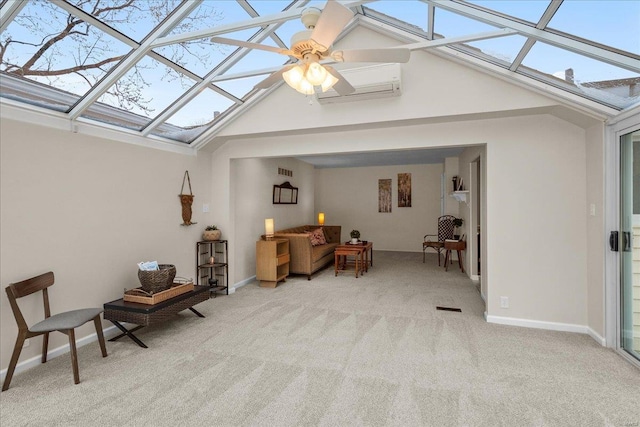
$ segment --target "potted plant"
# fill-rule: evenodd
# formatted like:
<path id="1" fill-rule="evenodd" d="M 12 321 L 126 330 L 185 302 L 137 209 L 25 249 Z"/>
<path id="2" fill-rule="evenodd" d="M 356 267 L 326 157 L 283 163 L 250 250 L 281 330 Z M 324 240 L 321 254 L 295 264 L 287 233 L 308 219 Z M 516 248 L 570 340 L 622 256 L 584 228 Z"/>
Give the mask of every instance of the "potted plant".
<path id="1" fill-rule="evenodd" d="M 358 242 L 360 237 L 360 233 L 359 231 L 354 229 L 350 232 L 351 242 L 353 244 L 359 243 Z"/>
<path id="2" fill-rule="evenodd" d="M 459 227 L 461 227 L 463 223 L 463 219 L 461 218 L 456 218 L 454 219 L 453 219 L 452 223 L 455 229 L 454 233 L 456 232 Z M 458 234 L 454 234 L 454 238 L 455 239 L 459 239 L 460 237 L 460 235 Z"/>
<path id="3" fill-rule="evenodd" d="M 209 241 L 213 241 L 220 240 L 221 236 L 221 231 L 214 225 L 210 225 L 205 228 L 205 230 L 203 233 L 203 240 Z"/>

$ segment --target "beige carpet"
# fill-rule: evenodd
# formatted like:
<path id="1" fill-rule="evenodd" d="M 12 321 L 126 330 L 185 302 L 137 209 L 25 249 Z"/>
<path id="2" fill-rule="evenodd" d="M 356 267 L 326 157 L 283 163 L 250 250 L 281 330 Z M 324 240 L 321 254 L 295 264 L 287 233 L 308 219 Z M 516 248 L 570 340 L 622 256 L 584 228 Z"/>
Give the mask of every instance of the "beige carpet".
<path id="1" fill-rule="evenodd" d="M 310 281 L 295 276 L 275 289 L 261 289 L 253 282 L 230 296 L 220 296 L 195 307 L 208 317 L 200 319 L 187 310 L 165 325 L 143 329 L 137 334 L 151 348 L 143 350 L 127 338 L 108 344 L 109 357 L 101 359 L 97 342 L 79 349 L 81 384 L 73 385 L 68 354 L 15 376 L 10 389 L 0 395 L 0 424 L 4 426 L 293 426 L 640 426 L 640 371 L 609 349 L 602 348 L 588 336 L 488 324 L 482 319 L 483 303 L 475 287 L 456 267 L 447 272 L 437 266 L 435 254 L 423 264 L 419 253 L 375 252 L 373 270 L 357 280 L 351 274 L 334 277 L 332 269 L 323 270 Z M 462 313 L 436 311 L 436 305 L 462 308 Z"/>

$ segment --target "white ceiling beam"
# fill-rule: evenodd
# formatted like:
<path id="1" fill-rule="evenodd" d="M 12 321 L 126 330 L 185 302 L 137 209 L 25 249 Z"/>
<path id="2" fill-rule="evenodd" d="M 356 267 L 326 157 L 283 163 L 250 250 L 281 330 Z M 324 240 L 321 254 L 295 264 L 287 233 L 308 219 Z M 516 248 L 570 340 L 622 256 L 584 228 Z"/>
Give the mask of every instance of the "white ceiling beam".
<path id="1" fill-rule="evenodd" d="M 564 0 L 552 0 L 546 9 L 536 26 L 536 28 L 541 29 L 545 29 L 548 24 L 551 20 Z M 535 39 L 528 38 L 509 68 L 511 71 L 515 71 L 520 65 L 535 43 Z"/>
<path id="2" fill-rule="evenodd" d="M 195 9 L 199 6 L 201 0 L 183 3 L 177 7 L 171 15 L 157 27 L 156 27 L 141 45 L 115 66 L 110 71 L 103 80 L 89 90 L 89 91 L 73 108 L 69 113 L 69 117 L 73 120 L 77 118 L 95 101 L 143 58 L 152 47 L 152 42 L 158 37 L 166 33 L 179 23 Z"/>
<path id="3" fill-rule="evenodd" d="M 13 20 L 27 4 L 27 0 L 8 0 L 3 6 L 0 10 L 0 33 L 4 32 L 4 31 L 9 25 Z"/>
<path id="4" fill-rule="evenodd" d="M 432 0 L 420 0 L 426 3 L 494 26 L 511 28 L 517 30 L 520 34 L 549 44 L 570 51 L 604 62 L 635 72 L 640 73 L 640 60 L 636 59 L 586 43 L 548 32 L 544 30 L 532 27 L 513 20 L 492 14 L 454 1 Z"/>
<path id="5" fill-rule="evenodd" d="M 428 9 L 427 31 L 427 37 L 430 41 L 434 39 L 435 15 L 435 7 L 431 4 L 427 5 Z"/>
<path id="6" fill-rule="evenodd" d="M 250 19 L 230 24 L 217 26 L 213 28 L 176 35 L 167 36 L 159 38 L 153 42 L 152 48 L 163 46 L 211 37 L 217 35 L 253 28 L 267 26 L 275 23 L 284 22 L 299 17 L 303 11 L 294 9 L 288 11 L 257 18 Z"/>
<path id="7" fill-rule="evenodd" d="M 438 39 L 436 40 L 430 40 L 399 46 L 395 46 L 409 49 L 413 51 L 416 50 L 420 50 L 468 42 L 508 36 L 508 35 L 517 34 L 517 31 L 512 29 L 504 28 L 504 29 L 493 31 L 474 34 L 462 36 Z"/>

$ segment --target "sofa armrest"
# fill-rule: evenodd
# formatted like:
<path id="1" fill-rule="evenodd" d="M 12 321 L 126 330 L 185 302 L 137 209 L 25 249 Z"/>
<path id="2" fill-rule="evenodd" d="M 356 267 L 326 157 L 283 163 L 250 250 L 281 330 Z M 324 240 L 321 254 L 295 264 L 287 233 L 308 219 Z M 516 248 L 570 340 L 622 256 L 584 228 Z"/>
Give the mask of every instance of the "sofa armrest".
<path id="1" fill-rule="evenodd" d="M 274 237 L 289 239 L 290 263 L 290 271 L 292 272 L 304 274 L 311 274 L 312 254 L 312 247 L 310 238 L 307 234 L 291 233 L 275 233 Z"/>

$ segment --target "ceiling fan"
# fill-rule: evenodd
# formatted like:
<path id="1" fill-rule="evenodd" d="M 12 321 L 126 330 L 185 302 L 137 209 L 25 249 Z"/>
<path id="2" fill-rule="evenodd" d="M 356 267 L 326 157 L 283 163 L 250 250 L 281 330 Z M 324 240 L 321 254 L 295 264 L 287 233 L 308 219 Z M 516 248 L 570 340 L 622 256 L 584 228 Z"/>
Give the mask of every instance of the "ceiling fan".
<path id="1" fill-rule="evenodd" d="M 315 93 L 316 87 L 320 87 L 323 92 L 332 88 L 341 95 L 348 95 L 356 90 L 336 69 L 331 66 L 320 64 L 320 60 L 329 59 L 338 62 L 369 62 L 402 63 L 408 62 L 410 55 L 410 50 L 405 48 L 393 48 L 342 50 L 330 50 L 331 46 L 337 37 L 351 20 L 354 14 L 350 9 L 333 0 L 328 0 L 323 11 L 316 8 L 307 8 L 302 12 L 301 20 L 307 29 L 294 34 L 291 39 L 290 49 L 283 49 L 255 43 L 219 37 L 211 37 L 212 42 L 268 51 L 294 57 L 299 60 L 297 64 L 290 64 L 275 72 L 254 87 L 261 89 L 265 89 L 270 87 L 282 78 L 293 88 L 307 96 Z"/>

